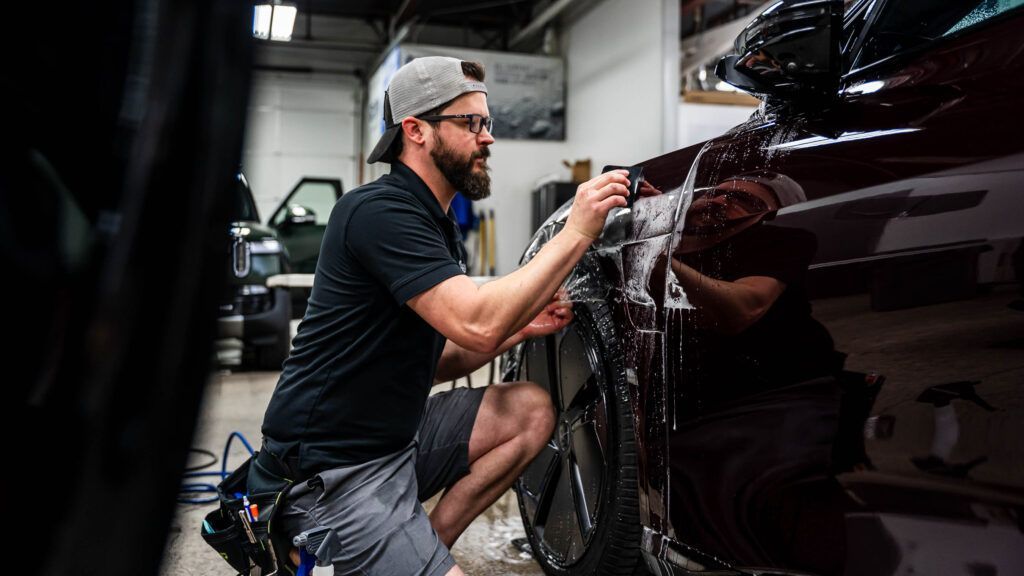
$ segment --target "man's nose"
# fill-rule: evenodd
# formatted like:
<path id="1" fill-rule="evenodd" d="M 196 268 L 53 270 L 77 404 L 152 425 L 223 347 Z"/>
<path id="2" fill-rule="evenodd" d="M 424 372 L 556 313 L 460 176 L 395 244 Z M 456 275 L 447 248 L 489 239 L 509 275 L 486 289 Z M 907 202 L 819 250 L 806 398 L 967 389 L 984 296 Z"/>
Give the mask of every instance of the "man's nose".
<path id="1" fill-rule="evenodd" d="M 477 135 L 478 143 L 482 145 L 487 145 L 491 144 L 495 142 L 495 140 L 490 132 L 484 124 L 480 131 Z"/>

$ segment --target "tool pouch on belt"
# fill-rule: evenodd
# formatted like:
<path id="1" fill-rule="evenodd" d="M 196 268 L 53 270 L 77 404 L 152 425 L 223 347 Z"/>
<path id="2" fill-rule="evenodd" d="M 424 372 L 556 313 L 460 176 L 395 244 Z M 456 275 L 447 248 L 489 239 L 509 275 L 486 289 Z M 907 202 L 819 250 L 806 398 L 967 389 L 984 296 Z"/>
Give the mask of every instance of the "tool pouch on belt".
<path id="1" fill-rule="evenodd" d="M 294 575 L 294 567 L 289 563 L 288 553 L 292 546 L 286 535 L 275 532 L 274 521 L 283 496 L 294 483 L 294 479 L 287 478 L 286 467 L 265 450 L 256 453 L 217 486 L 219 507 L 206 515 L 205 520 L 211 531 L 201 526 L 202 537 L 212 547 L 242 576 Z M 248 514 L 245 505 L 246 498 L 250 507 Z M 236 495 L 246 495 L 244 499 Z"/>

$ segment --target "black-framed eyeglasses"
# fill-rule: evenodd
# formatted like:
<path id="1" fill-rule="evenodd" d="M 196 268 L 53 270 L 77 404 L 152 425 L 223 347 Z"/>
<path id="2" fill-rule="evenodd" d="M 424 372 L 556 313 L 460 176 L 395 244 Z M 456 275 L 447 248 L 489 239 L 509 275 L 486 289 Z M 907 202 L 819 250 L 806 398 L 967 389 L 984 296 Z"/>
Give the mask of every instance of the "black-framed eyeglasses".
<path id="1" fill-rule="evenodd" d="M 430 122 L 435 122 L 444 120 L 463 119 L 469 119 L 468 126 L 470 131 L 475 134 L 479 134 L 484 126 L 491 133 L 493 125 L 494 118 L 477 114 L 454 114 L 452 115 L 444 115 L 422 116 L 416 118 Z"/>

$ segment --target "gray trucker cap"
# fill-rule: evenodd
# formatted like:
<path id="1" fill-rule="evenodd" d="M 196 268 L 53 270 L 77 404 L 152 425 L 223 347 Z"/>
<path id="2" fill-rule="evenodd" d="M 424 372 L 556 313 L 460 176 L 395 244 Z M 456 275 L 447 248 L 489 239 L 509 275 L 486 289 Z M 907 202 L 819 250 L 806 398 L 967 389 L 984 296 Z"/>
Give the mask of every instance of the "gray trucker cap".
<path id="1" fill-rule="evenodd" d="M 432 56 L 414 59 L 403 66 L 394 74 L 385 95 L 383 108 L 386 129 L 368 158 L 367 163 L 381 161 L 389 163 L 395 159 L 391 153 L 391 145 L 400 131 L 400 122 L 407 117 L 424 113 L 468 92 L 488 92 L 484 83 L 468 79 L 462 69 L 462 61 L 452 57 Z"/>

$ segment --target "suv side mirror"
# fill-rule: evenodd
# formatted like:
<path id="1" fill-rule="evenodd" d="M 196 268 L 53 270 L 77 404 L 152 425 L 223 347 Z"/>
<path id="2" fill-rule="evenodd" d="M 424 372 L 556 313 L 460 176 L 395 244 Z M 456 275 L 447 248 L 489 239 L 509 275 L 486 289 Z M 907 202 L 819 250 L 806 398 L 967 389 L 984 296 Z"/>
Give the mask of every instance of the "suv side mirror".
<path id="1" fill-rule="evenodd" d="M 715 74 L 724 81 L 744 91 L 766 96 L 793 97 L 834 94 L 838 87 L 841 72 L 840 59 L 840 45 L 842 30 L 843 0 L 779 0 L 763 11 L 740 33 L 735 42 L 735 54 L 724 57 L 717 65 Z"/>
<path id="2" fill-rule="evenodd" d="M 286 208 L 285 216 L 281 224 L 281 228 L 297 228 L 316 224 L 317 217 L 315 212 L 310 208 L 297 204 L 289 204 Z"/>

